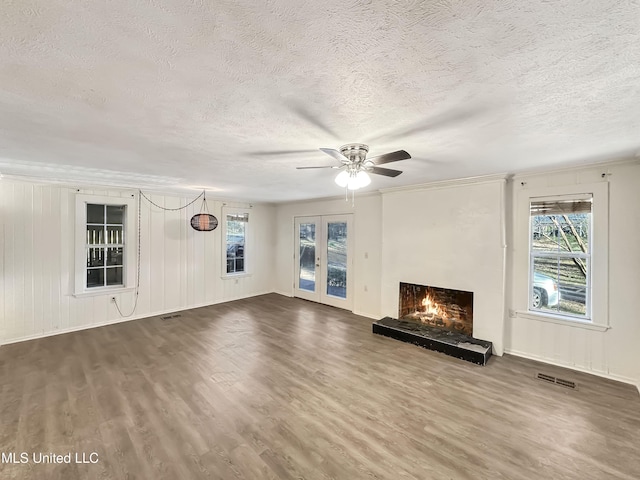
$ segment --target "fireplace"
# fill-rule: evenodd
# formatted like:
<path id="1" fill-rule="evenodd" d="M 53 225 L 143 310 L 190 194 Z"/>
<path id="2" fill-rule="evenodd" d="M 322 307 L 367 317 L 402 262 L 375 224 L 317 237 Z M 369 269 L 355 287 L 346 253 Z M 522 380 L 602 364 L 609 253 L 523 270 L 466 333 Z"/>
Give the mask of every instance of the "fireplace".
<path id="1" fill-rule="evenodd" d="M 401 282 L 399 290 L 400 301 L 398 318 L 385 317 L 373 323 L 373 333 L 410 343 L 481 365 L 485 366 L 492 352 L 492 342 L 473 337 L 473 310 L 474 296 L 472 292 L 406 283 Z"/>
<path id="2" fill-rule="evenodd" d="M 473 336 L 473 293 L 465 291 L 413 284 L 400 282 L 399 319 L 411 321 L 449 331 L 463 334 L 469 337 Z"/>

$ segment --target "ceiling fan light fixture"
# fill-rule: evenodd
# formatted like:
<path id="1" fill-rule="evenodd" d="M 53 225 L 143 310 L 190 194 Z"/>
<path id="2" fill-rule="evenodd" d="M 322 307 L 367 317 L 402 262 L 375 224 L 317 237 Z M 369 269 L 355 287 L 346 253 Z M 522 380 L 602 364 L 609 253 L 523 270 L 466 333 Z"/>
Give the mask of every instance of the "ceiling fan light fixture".
<path id="1" fill-rule="evenodd" d="M 359 171 L 357 174 L 351 177 L 349 182 L 346 187 L 350 190 L 356 190 L 368 186 L 371 182 L 371 178 L 367 173 L 363 171 Z"/>
<path id="2" fill-rule="evenodd" d="M 371 183 L 371 179 L 369 175 L 364 171 L 351 172 L 346 170 L 341 172 L 337 175 L 335 179 L 335 183 L 339 186 L 344 188 L 345 187 L 350 190 L 356 190 L 365 187 Z"/>
<path id="3" fill-rule="evenodd" d="M 348 185 L 350 178 L 349 172 L 345 170 L 344 170 L 338 174 L 335 179 L 335 183 L 339 186 L 344 188 Z"/>

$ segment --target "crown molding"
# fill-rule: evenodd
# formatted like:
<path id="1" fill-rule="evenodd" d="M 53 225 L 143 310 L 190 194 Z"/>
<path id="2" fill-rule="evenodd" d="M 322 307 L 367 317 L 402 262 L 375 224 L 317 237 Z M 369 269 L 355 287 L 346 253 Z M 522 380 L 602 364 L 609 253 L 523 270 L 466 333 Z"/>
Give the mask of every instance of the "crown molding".
<path id="1" fill-rule="evenodd" d="M 519 180 L 525 178 L 549 174 L 553 174 L 580 171 L 591 170 L 601 168 L 607 168 L 616 166 L 631 165 L 636 164 L 640 165 L 640 158 L 636 157 L 623 159 L 585 164 L 577 164 L 551 169 L 540 168 L 516 173 L 511 176 L 510 180 Z"/>
<path id="2" fill-rule="evenodd" d="M 394 187 L 379 190 L 383 195 L 411 191 L 416 191 L 447 188 L 474 185 L 493 183 L 504 183 L 511 177 L 507 174 L 497 174 L 495 175 L 490 175 L 470 177 L 432 182 L 426 183 Z"/>
<path id="3" fill-rule="evenodd" d="M 91 194 L 98 192 L 106 193 L 115 191 L 125 194 L 136 194 L 140 189 L 146 196 L 157 195 L 174 198 L 187 199 L 192 199 L 200 194 L 202 190 L 206 190 L 206 200 L 212 202 L 217 202 L 223 204 L 245 206 L 259 206 L 274 207 L 277 203 L 265 201 L 258 201 L 213 195 L 211 190 L 205 189 L 198 190 L 194 189 L 179 188 L 169 190 L 165 188 L 155 186 L 135 187 L 105 183 L 77 182 L 60 180 L 22 175 L 8 174 L 0 174 L 0 182 L 13 182 L 43 186 L 49 186 L 72 190 L 81 193 Z"/>

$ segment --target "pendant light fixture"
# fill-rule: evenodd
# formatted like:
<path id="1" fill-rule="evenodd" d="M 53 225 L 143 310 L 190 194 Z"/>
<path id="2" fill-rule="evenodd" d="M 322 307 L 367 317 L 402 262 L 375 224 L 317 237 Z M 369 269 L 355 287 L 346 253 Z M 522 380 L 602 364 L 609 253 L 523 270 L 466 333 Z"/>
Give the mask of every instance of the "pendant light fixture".
<path id="1" fill-rule="evenodd" d="M 218 222 L 217 218 L 209 213 L 206 198 L 206 191 L 203 191 L 203 202 L 201 208 L 200 213 L 193 216 L 190 221 L 191 226 L 197 231 L 212 231 L 218 226 Z"/>

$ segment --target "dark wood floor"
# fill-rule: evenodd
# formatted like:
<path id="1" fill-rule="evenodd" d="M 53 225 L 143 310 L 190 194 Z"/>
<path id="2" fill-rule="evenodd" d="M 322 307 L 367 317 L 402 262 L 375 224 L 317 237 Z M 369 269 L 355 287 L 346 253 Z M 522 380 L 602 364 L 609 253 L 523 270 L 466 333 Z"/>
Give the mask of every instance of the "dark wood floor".
<path id="1" fill-rule="evenodd" d="M 371 320 L 329 307 L 273 294 L 182 313 L 182 317 L 165 320 L 153 318 L 0 347 L 0 452 L 98 453 L 97 464 L 0 464 L 0 478 L 5 479 L 297 479 L 554 479 L 640 479 L 640 398 L 634 387 L 513 357 L 492 358 L 487 367 L 481 367 L 371 333 Z M 533 379 L 538 371 L 569 378 L 578 383 L 576 392 Z"/>

